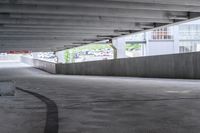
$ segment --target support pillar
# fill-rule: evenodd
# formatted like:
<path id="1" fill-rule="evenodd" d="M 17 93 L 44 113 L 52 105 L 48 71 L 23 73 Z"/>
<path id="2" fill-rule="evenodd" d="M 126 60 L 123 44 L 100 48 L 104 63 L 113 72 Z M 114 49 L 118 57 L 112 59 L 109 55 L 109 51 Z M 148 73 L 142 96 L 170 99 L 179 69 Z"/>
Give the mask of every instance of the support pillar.
<path id="1" fill-rule="evenodd" d="M 112 46 L 114 50 L 114 57 L 117 58 L 126 58 L 127 57 L 125 52 L 126 48 L 125 50 L 126 46 L 126 43 L 125 38 L 121 37 L 122 38 L 116 38 L 112 39 Z"/>
<path id="2" fill-rule="evenodd" d="M 110 46 L 112 47 L 113 51 L 113 59 L 117 59 L 117 48 L 113 45 L 112 40 Z"/>
<path id="3" fill-rule="evenodd" d="M 65 58 L 65 50 L 61 51 L 57 51 L 55 54 L 57 58 L 57 63 L 66 63 Z"/>

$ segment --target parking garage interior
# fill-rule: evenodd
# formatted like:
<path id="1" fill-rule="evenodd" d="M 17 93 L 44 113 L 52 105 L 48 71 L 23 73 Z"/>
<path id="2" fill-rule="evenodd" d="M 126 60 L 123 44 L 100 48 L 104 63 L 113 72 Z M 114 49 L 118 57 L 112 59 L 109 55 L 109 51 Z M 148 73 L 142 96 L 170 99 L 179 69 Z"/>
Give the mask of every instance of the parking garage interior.
<path id="1" fill-rule="evenodd" d="M 185 43 L 179 47 L 174 47 L 178 41 L 169 34 L 165 34 L 167 27 L 174 26 L 199 19 L 200 15 L 200 2 L 197 0 L 147 0 L 101 0 L 103 1 L 92 0 L 0 0 L 0 119 L 0 133 L 7 133 L 115 133 L 197 133 L 200 129 L 199 124 L 200 87 L 200 54 L 196 46 L 197 51 L 190 47 L 185 46 Z M 35 53 L 39 53 L 50 52 L 46 56 L 52 57 L 52 55 L 56 57 L 63 53 L 63 50 L 68 50 L 85 46 L 89 44 L 102 44 L 102 42 L 109 45 L 112 50 L 112 57 L 110 54 L 110 59 L 80 62 L 59 62 L 59 59 L 51 61 L 47 60 L 40 60 Z M 151 52 L 143 50 L 143 56 L 139 57 L 124 58 L 124 39 L 130 35 L 144 33 L 153 32 L 152 37 L 154 41 L 150 40 L 134 41 L 134 43 L 149 45 L 149 48 L 143 47 L 149 50 L 153 44 L 159 45 L 158 49 L 152 49 L 157 52 L 160 50 L 166 52 L 162 54 L 152 54 Z M 158 39 L 173 41 L 170 45 L 171 51 Z M 179 42 L 188 40 L 181 38 L 184 34 L 180 34 Z M 191 41 L 198 41 L 198 35 Z M 163 34 L 161 36 L 157 35 L 160 30 Z"/>

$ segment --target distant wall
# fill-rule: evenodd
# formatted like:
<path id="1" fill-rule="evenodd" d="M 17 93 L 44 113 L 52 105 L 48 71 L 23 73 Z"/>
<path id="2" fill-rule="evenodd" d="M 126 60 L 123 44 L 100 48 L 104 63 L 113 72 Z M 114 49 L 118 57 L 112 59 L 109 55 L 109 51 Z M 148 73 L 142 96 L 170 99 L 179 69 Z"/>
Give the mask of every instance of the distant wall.
<path id="1" fill-rule="evenodd" d="M 163 40 L 165 41 L 161 40 L 150 40 L 152 41 L 148 41 L 147 51 L 147 55 L 149 56 L 156 55 L 160 55 L 173 54 L 175 51 L 174 52 L 175 48 L 174 40 Z"/>
<path id="2" fill-rule="evenodd" d="M 56 74 L 56 64 L 54 63 L 44 61 L 36 59 L 34 59 L 26 57 L 21 57 L 21 62 L 28 64 L 34 67 L 45 71 L 53 74 Z"/>
<path id="3" fill-rule="evenodd" d="M 145 57 L 129 58 L 113 60 L 109 60 L 89 62 L 80 63 L 64 64 L 54 64 L 41 61 L 38 60 L 33 63 L 35 67 L 48 71 L 51 71 L 51 73 L 63 74 L 72 75 L 89 75 L 112 76 L 121 76 L 140 77 L 163 78 L 167 78 L 196 79 L 200 79 L 200 52 L 196 52 L 192 53 L 177 54 L 167 55 L 151 56 Z M 29 60 L 27 61 L 23 59 L 22 58 L 23 62 L 27 62 L 31 64 Z"/>
<path id="4" fill-rule="evenodd" d="M 6 55 L 0 55 L 0 61 L 20 61 L 20 57 L 21 55 L 8 54 Z"/>
<path id="5" fill-rule="evenodd" d="M 150 56 L 146 57 L 128 58 L 124 59 L 110 60 L 91 62 L 80 63 L 66 64 L 58 64 L 56 68 L 58 74 L 85 75 L 91 75 L 112 76 L 121 76 L 142 77 L 163 78 L 177 78 L 196 79 L 200 79 L 200 52 L 196 52 L 192 53 L 176 54 L 168 55 Z"/>

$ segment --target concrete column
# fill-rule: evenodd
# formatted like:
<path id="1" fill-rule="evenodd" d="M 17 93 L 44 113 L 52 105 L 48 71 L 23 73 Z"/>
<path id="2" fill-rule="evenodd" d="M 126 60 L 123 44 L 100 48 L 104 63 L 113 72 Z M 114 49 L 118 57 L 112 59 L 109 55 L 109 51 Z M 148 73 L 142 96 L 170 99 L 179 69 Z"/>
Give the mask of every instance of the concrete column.
<path id="1" fill-rule="evenodd" d="M 126 58 L 127 57 L 125 53 L 126 43 L 125 38 L 121 37 L 122 38 L 116 38 L 112 40 L 112 43 L 115 48 L 115 50 L 118 51 L 114 54 L 118 54 L 115 56 L 118 58 Z"/>
<path id="2" fill-rule="evenodd" d="M 113 59 L 117 59 L 117 48 L 111 43 L 110 47 L 111 46 L 113 50 Z"/>
<path id="3" fill-rule="evenodd" d="M 66 63 L 65 58 L 65 50 L 61 51 L 57 51 L 55 55 L 57 56 L 57 63 Z"/>

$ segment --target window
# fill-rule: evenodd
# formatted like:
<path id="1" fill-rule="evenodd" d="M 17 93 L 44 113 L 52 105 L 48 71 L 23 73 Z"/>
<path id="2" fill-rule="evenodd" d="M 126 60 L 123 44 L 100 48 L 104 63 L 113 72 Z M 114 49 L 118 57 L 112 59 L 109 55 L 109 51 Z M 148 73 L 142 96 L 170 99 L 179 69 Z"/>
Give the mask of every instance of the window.
<path id="1" fill-rule="evenodd" d="M 192 52 L 200 51 L 200 41 L 184 41 L 180 42 L 179 48 L 179 52 L 181 53 Z"/>
<path id="2" fill-rule="evenodd" d="M 157 29 L 152 31 L 151 34 L 151 38 L 149 39 L 154 40 L 172 40 L 173 38 L 172 32 L 171 28 L 164 27 L 164 28 Z"/>

